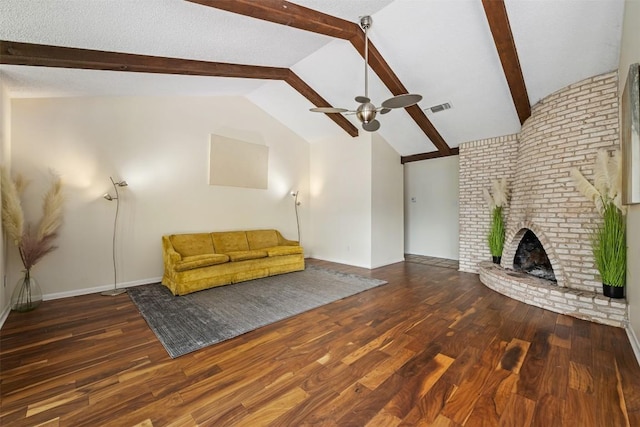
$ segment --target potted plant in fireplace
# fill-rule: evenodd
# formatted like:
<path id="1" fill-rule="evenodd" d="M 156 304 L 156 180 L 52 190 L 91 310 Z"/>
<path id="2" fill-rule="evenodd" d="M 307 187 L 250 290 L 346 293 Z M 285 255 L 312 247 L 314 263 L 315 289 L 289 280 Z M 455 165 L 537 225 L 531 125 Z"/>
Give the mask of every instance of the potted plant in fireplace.
<path id="1" fill-rule="evenodd" d="M 488 246 L 494 263 L 500 264 L 502 254 L 504 246 L 505 236 L 505 231 L 503 213 L 503 208 L 507 203 L 507 182 L 505 177 L 500 180 L 494 180 L 492 183 L 492 194 L 485 188 L 483 192 L 484 197 L 490 209 L 492 217 L 489 230 L 487 237 Z"/>
<path id="2" fill-rule="evenodd" d="M 621 202 L 621 156 L 617 149 L 611 157 L 606 150 L 601 150 L 597 153 L 594 171 L 594 183 L 592 184 L 586 179 L 578 169 L 574 168 L 571 173 L 577 188 L 589 199 L 594 202 L 596 208 L 603 220 L 592 233 L 592 248 L 595 264 L 600 274 L 603 286 L 603 294 L 608 297 L 615 298 L 624 298 L 626 274 L 626 235 L 625 210 Z"/>

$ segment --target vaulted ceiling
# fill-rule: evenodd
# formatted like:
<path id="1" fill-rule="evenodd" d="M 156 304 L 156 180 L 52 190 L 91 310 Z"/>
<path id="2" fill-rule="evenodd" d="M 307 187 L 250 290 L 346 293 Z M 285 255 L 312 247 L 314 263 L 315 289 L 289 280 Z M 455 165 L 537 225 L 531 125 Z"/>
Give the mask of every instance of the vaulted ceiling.
<path id="1" fill-rule="evenodd" d="M 0 76 L 13 97 L 72 96 L 245 96 L 311 143 L 340 134 L 364 132 L 354 115 L 309 113 L 313 106 L 358 107 L 353 97 L 364 94 L 364 36 L 358 24 L 360 15 L 371 15 L 369 95 L 375 105 L 392 96 L 408 92 L 424 95 L 419 105 L 381 115 L 379 132 L 407 161 L 457 153 L 459 143 L 517 132 L 537 101 L 559 89 L 587 77 L 617 69 L 624 0 L 292 0 L 94 0 L 3 0 L 0 4 Z M 434 114 L 428 107 L 448 102 L 453 108 Z"/>

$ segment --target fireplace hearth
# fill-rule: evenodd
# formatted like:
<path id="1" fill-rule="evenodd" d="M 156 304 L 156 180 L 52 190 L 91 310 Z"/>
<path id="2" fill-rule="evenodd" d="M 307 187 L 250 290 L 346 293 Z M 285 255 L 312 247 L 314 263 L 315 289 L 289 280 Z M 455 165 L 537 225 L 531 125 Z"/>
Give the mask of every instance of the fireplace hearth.
<path id="1" fill-rule="evenodd" d="M 543 246 L 533 231 L 528 229 L 523 236 L 519 244 L 514 257 L 513 266 L 514 270 L 523 272 L 555 283 L 557 282 L 551 263 Z"/>

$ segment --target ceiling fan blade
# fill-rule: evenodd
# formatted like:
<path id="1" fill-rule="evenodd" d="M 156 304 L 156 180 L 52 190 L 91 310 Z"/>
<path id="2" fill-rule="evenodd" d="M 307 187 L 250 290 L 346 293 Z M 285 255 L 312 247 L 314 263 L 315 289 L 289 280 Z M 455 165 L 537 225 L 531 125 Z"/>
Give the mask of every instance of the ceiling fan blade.
<path id="1" fill-rule="evenodd" d="M 356 96 L 355 99 L 355 101 L 361 104 L 366 103 L 367 103 L 371 102 L 370 98 L 369 98 L 365 96 Z"/>
<path id="2" fill-rule="evenodd" d="M 382 108 L 378 111 L 382 114 L 386 114 L 390 112 L 392 110 L 389 108 Z"/>
<path id="3" fill-rule="evenodd" d="M 350 111 L 344 108 L 326 107 L 316 107 L 310 109 L 311 112 L 330 113 L 341 113 Z"/>
<path id="4" fill-rule="evenodd" d="M 378 120 L 374 120 L 368 123 L 363 123 L 362 128 L 363 126 L 363 129 L 369 132 L 373 132 L 378 130 L 380 127 L 380 123 Z"/>
<path id="5" fill-rule="evenodd" d="M 404 95 L 399 95 L 386 100 L 382 103 L 382 107 L 391 109 L 398 108 L 403 108 L 411 106 L 418 103 L 422 98 L 422 96 L 417 94 L 402 94 Z"/>

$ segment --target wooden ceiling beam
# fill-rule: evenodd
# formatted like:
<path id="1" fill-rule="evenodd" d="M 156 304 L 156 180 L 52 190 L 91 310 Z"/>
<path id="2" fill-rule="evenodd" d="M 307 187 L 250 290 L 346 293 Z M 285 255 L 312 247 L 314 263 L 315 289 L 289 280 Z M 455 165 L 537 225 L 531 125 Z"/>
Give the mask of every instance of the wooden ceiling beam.
<path id="1" fill-rule="evenodd" d="M 356 50 L 364 57 L 364 34 L 359 25 L 351 22 L 282 0 L 186 0 L 188 1 L 250 17 L 267 21 L 350 41 Z M 409 92 L 373 44 L 369 40 L 369 64 L 371 68 L 381 79 L 394 96 Z M 450 155 L 451 149 L 424 113 L 418 106 L 414 105 L 405 109 L 442 155 Z M 332 117 L 337 114 L 327 114 Z"/>
<path id="2" fill-rule="evenodd" d="M 242 78 L 276 80 L 285 80 L 288 75 L 288 68 L 268 67 L 192 60 L 113 52 L 27 43 L 0 40 L 0 63 L 4 64 L 66 68 L 150 73 L 205 76 Z"/>
<path id="3" fill-rule="evenodd" d="M 190 2 L 262 20 L 333 37 L 348 40 L 361 30 L 359 26 L 349 21 L 333 16 L 286 1 L 281 0 L 185 0 Z"/>
<path id="4" fill-rule="evenodd" d="M 505 5 L 503 0 L 482 0 L 482 2 L 489 25 L 511 94 L 521 124 L 523 124 L 531 114 L 531 108 L 527 91 L 522 72 Z"/>
<path id="5" fill-rule="evenodd" d="M 331 107 L 331 105 L 305 82 L 291 70 L 288 70 L 289 72 L 285 81 L 296 90 L 315 105 L 319 107 Z M 346 117 L 341 114 L 325 114 L 327 116 L 346 131 L 351 137 L 357 137 L 359 133 L 358 128 L 353 125 Z"/>
<path id="6" fill-rule="evenodd" d="M 327 101 L 287 68 L 271 67 L 235 64 L 162 57 L 44 45 L 0 40 L 0 63 L 2 64 L 64 68 L 167 74 L 275 80 L 284 81 L 318 107 L 328 106 Z M 355 137 L 359 134 L 357 128 L 343 116 L 338 114 L 329 114 L 330 118 L 350 135 Z"/>
<path id="7" fill-rule="evenodd" d="M 449 156 L 458 155 L 459 153 L 459 147 L 454 147 L 456 148 L 451 148 L 449 154 L 444 155 L 439 151 L 424 153 L 406 156 L 401 157 L 401 164 L 418 161 L 431 159 Z"/>

